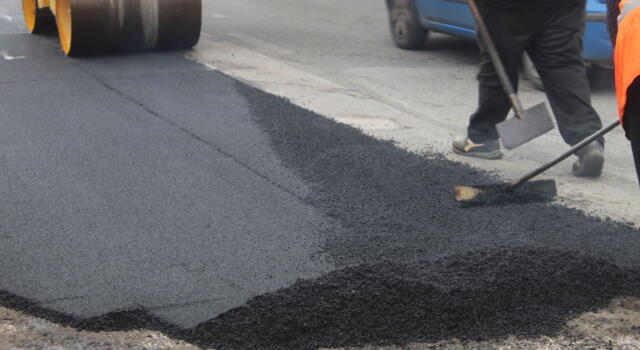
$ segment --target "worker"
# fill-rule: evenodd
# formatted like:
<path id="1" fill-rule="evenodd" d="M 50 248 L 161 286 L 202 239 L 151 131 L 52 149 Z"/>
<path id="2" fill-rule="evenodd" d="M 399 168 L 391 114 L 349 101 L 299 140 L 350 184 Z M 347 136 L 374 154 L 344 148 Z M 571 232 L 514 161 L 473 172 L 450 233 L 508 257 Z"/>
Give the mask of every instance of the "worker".
<path id="1" fill-rule="evenodd" d="M 519 67 L 524 53 L 528 53 L 541 77 L 561 134 L 566 143 L 573 146 L 602 127 L 600 117 L 591 105 L 590 88 L 584 63 L 581 54 L 586 12 L 586 0 L 480 0 L 478 4 L 514 88 L 517 89 Z M 461 155 L 492 159 L 502 158 L 496 124 L 505 120 L 511 108 L 510 102 L 502 87 L 488 52 L 481 47 L 481 63 L 478 76 L 479 86 L 479 106 L 471 116 L 466 136 L 457 138 L 453 141 L 453 151 Z M 573 172 L 576 176 L 595 177 L 600 176 L 604 162 L 604 139 L 600 138 L 578 152 L 578 159 L 573 166 Z"/>
<path id="2" fill-rule="evenodd" d="M 608 0 L 609 18 L 609 29 L 615 48 L 614 60 L 615 66 L 616 88 L 618 99 L 619 114 L 628 139 L 630 139 L 639 181 L 640 181 L 640 54 L 640 0 Z"/>

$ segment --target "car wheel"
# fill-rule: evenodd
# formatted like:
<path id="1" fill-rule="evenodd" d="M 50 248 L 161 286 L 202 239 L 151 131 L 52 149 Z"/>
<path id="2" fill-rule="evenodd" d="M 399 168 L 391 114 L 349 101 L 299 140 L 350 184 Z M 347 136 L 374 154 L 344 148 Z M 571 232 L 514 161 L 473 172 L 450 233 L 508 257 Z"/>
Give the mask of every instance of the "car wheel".
<path id="1" fill-rule="evenodd" d="M 396 46 L 403 49 L 414 50 L 424 48 L 428 37 L 428 30 L 424 29 L 419 20 L 417 8 L 414 0 L 388 0 L 389 10 L 389 20 L 391 33 Z"/>
<path id="2" fill-rule="evenodd" d="M 540 91 L 544 91 L 544 85 L 532 61 L 529 56 L 525 53 L 522 59 L 522 65 L 523 73 L 525 77 L 535 89 Z"/>

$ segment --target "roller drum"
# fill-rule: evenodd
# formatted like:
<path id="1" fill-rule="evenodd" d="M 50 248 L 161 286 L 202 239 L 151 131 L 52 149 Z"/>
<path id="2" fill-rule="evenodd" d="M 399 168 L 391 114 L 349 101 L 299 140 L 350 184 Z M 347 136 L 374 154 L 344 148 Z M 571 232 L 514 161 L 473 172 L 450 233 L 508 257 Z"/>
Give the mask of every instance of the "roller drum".
<path id="1" fill-rule="evenodd" d="M 193 47 L 198 43 L 200 37 L 202 22 L 202 5 L 201 0 L 158 0 L 159 5 L 159 20 L 157 49 L 185 49 Z"/>
<path id="2" fill-rule="evenodd" d="M 61 44 L 65 53 L 69 55 L 79 55 L 114 52 L 128 52 L 157 49 L 186 49 L 197 45 L 201 28 L 201 0 L 56 0 L 56 15 Z"/>

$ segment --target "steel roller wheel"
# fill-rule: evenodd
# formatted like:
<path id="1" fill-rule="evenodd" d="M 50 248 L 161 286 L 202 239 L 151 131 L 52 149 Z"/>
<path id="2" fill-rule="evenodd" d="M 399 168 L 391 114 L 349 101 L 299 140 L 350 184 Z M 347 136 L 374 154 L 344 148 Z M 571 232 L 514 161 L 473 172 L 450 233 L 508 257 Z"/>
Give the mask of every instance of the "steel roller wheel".
<path id="1" fill-rule="evenodd" d="M 167 49 L 171 50 L 188 49 L 194 47 L 198 42 L 200 37 L 202 22 L 202 4 L 201 0 L 159 0 L 158 13 L 158 39 L 155 46 L 159 49 Z"/>
<path id="2" fill-rule="evenodd" d="M 80 55 L 113 52 L 129 52 L 158 49 L 185 49 L 195 46 L 199 39 L 201 27 L 201 0 L 141 0 L 137 1 L 121 0 L 56 0 L 56 17 L 61 45 L 66 55 Z"/>
<path id="3" fill-rule="evenodd" d="M 115 51 L 115 44 L 120 34 L 120 29 L 115 12 L 119 9 L 115 6 L 111 6 L 110 2 L 106 0 L 56 0 L 56 19 L 60 41 L 63 51 L 68 55 L 80 55 L 93 53 Z"/>
<path id="4" fill-rule="evenodd" d="M 35 34 L 52 31 L 55 26 L 53 15 L 49 9 L 40 9 L 38 6 L 37 0 L 22 0 L 22 6 L 25 23 L 29 32 Z"/>

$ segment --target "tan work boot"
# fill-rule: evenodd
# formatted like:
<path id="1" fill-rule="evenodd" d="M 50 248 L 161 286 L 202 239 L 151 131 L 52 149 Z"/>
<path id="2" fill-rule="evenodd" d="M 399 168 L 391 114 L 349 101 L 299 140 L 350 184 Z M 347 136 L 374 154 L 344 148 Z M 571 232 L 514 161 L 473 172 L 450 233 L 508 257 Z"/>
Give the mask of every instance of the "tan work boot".
<path id="1" fill-rule="evenodd" d="M 500 144 L 498 139 L 487 141 L 483 143 L 475 143 L 467 137 L 459 137 L 454 140 L 452 144 L 454 152 L 461 155 L 493 160 L 502 158 L 503 154 L 500 150 Z"/>

